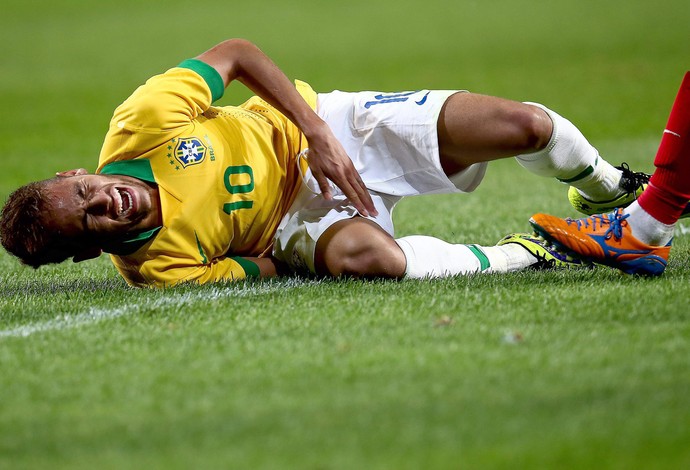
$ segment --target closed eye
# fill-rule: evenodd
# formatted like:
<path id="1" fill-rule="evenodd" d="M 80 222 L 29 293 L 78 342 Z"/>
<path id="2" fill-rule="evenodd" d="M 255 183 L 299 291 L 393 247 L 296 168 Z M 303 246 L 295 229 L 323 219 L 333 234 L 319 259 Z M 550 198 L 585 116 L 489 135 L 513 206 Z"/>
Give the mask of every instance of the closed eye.
<path id="1" fill-rule="evenodd" d="M 77 192 L 78 196 L 83 200 L 86 199 L 87 190 L 86 185 L 83 181 L 78 187 Z"/>
<path id="2" fill-rule="evenodd" d="M 82 183 L 78 184 L 76 190 L 77 195 L 79 203 L 79 206 L 83 208 L 82 226 L 84 233 L 88 232 L 89 227 L 88 224 L 89 215 L 86 209 L 87 206 L 86 201 L 86 197 L 87 191 L 86 184 L 82 182 Z"/>

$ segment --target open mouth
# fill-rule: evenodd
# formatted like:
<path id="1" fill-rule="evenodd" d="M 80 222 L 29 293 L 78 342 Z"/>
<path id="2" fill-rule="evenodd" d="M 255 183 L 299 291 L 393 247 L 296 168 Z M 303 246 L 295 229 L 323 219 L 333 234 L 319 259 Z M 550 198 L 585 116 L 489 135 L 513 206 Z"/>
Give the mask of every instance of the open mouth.
<path id="1" fill-rule="evenodd" d="M 132 193 L 128 189 L 122 188 L 116 188 L 115 194 L 116 194 L 115 200 L 116 204 L 117 212 L 118 217 L 127 217 L 133 211 L 134 205 L 134 198 Z"/>

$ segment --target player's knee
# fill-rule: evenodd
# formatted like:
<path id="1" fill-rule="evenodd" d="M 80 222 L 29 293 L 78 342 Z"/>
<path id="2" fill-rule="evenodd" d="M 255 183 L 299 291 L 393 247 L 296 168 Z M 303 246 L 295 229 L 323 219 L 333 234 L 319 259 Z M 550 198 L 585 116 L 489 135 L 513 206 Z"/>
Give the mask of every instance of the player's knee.
<path id="1" fill-rule="evenodd" d="M 359 277 L 401 277 L 404 272 L 404 263 L 400 264 L 400 255 L 404 260 L 404 256 L 395 242 L 390 243 L 368 243 L 364 246 L 355 247 L 351 252 L 341 258 L 338 268 L 341 274 Z"/>
<path id="2" fill-rule="evenodd" d="M 542 105 L 535 103 L 523 103 L 523 106 L 516 112 L 515 121 L 523 138 L 523 142 L 524 152 L 534 152 L 543 149 L 550 141 L 553 130 L 553 123 L 545 109 Z"/>
<path id="3" fill-rule="evenodd" d="M 323 274 L 334 276 L 375 277 L 386 277 L 395 278 L 404 276 L 405 264 L 404 255 L 393 238 L 379 230 L 364 234 L 367 236 L 351 236 L 347 233 L 342 233 L 338 236 L 332 237 L 324 247 L 321 256 L 317 257 L 317 268 Z"/>

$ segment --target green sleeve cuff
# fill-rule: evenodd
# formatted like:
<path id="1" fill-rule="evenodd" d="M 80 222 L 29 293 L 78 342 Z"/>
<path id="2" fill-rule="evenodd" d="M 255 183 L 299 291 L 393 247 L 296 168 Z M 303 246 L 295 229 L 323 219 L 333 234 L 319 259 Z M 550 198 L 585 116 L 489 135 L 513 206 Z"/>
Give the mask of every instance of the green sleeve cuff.
<path id="1" fill-rule="evenodd" d="M 257 264 L 244 258 L 240 257 L 231 257 L 234 261 L 238 263 L 244 270 L 247 277 L 260 277 L 260 270 Z"/>
<path id="2" fill-rule="evenodd" d="M 223 96 L 225 88 L 224 82 L 221 76 L 215 68 L 200 60 L 196 59 L 187 59 L 180 63 L 178 67 L 190 69 L 199 74 L 206 82 L 212 94 L 212 102 L 215 102 Z"/>

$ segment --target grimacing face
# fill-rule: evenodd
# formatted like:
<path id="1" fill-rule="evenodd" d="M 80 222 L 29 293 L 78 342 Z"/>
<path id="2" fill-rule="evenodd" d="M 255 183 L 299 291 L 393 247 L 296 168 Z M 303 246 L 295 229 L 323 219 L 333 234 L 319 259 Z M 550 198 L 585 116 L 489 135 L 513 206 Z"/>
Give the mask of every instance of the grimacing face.
<path id="1" fill-rule="evenodd" d="M 46 223 L 47 229 L 55 231 L 63 236 L 80 239 L 89 244 L 101 247 L 100 243 L 122 239 L 128 233 L 139 232 L 157 227 L 161 225 L 160 202 L 157 186 L 129 176 L 88 174 L 86 170 L 80 169 L 59 174 L 57 179 L 47 188 L 49 207 Z"/>

